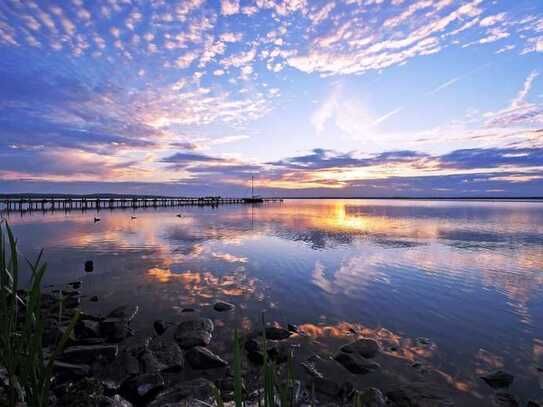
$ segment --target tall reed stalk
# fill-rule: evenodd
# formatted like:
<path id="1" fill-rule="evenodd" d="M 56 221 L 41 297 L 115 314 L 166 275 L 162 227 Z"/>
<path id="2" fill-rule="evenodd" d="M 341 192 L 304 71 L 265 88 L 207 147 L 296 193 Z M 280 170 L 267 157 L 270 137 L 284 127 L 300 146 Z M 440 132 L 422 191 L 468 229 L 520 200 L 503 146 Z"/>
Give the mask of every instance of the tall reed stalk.
<path id="1" fill-rule="evenodd" d="M 66 343 L 73 331 L 79 316 L 79 312 L 75 313 L 68 327 L 52 349 L 48 351 L 43 348 L 44 322 L 41 313 L 41 283 L 47 268 L 46 263 L 42 263 L 42 250 L 34 263 L 26 259 L 30 270 L 30 280 L 26 291 L 19 291 L 21 272 L 17 242 L 7 222 L 0 220 L 0 367 L 7 370 L 9 381 L 9 405 L 14 406 L 19 402 L 26 402 L 29 407 L 44 407 L 48 405 L 49 399 L 49 391 L 53 375 L 54 360 L 63 350 Z"/>

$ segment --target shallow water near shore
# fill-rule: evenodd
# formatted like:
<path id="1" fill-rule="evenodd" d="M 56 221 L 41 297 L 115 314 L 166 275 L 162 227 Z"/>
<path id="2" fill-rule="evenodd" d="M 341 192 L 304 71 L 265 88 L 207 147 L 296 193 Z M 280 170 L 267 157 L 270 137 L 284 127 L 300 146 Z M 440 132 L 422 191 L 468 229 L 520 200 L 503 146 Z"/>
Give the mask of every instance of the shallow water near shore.
<path id="1" fill-rule="evenodd" d="M 177 321 L 183 308 L 194 308 L 215 319 L 219 348 L 228 349 L 229 328 L 237 325 L 247 330 L 256 328 L 263 310 L 268 321 L 296 324 L 319 346 L 332 348 L 355 332 L 382 339 L 397 349 L 390 352 L 410 362 L 432 367 L 459 391 L 486 401 L 490 389 L 477 377 L 483 372 L 502 367 L 516 375 L 512 392 L 524 400 L 542 398 L 543 374 L 536 369 L 543 365 L 543 202 L 489 202 L 370 200 L 287 200 L 281 203 L 211 207 L 190 207 L 87 212 L 11 213 L 8 218 L 20 243 L 20 250 L 31 258 L 43 247 L 48 267 L 47 284 L 59 284 L 82 279 L 85 311 L 104 312 L 120 304 L 139 304 L 140 312 L 134 323 L 139 333 L 151 332 L 154 319 Z M 213 313 L 212 306 L 218 298 L 237 305 L 235 313 Z M 85 274 L 83 263 L 93 259 L 95 272 Z M 100 299 L 96 304 L 88 300 L 94 294 Z M 421 373 L 413 368 L 414 379 Z M 102 220 L 94 224 L 94 215 Z"/>

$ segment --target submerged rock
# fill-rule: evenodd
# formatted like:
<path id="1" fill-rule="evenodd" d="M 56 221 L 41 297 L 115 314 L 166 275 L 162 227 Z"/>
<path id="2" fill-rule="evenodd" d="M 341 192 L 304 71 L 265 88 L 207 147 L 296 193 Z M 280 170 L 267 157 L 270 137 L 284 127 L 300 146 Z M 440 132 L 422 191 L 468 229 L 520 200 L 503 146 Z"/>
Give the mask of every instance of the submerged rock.
<path id="1" fill-rule="evenodd" d="M 125 319 L 119 318 L 108 317 L 100 322 L 100 334 L 107 339 L 112 342 L 120 342 L 126 338 L 131 332 L 128 326 L 128 323 Z"/>
<path id="2" fill-rule="evenodd" d="M 186 349 L 197 346 L 206 346 L 210 343 L 214 329 L 214 324 L 210 319 L 204 318 L 199 318 L 197 319 L 193 319 L 182 322 L 178 325 L 174 336 L 176 340 L 183 349 Z"/>
<path id="3" fill-rule="evenodd" d="M 344 345 L 340 349 L 341 351 L 347 353 L 355 353 L 366 358 L 373 358 L 379 353 L 380 349 L 378 342 L 372 339 L 366 338 L 362 338 L 348 344 Z"/>
<path id="4" fill-rule="evenodd" d="M 255 339 L 249 339 L 245 342 L 244 346 L 245 350 L 249 353 L 252 352 L 256 352 L 260 351 L 260 346 L 259 342 Z"/>
<path id="5" fill-rule="evenodd" d="M 94 270 L 94 264 L 92 260 L 87 260 L 84 264 L 84 268 L 85 272 L 93 272 Z"/>
<path id="6" fill-rule="evenodd" d="M 352 373 L 357 374 L 366 374 L 380 369 L 380 365 L 376 362 L 368 360 L 361 356 L 357 354 L 353 353 L 349 353 L 339 352 L 334 357 L 335 360 Z"/>
<path id="7" fill-rule="evenodd" d="M 291 332 L 286 329 L 280 327 L 270 326 L 265 328 L 265 334 L 267 339 L 272 340 L 284 340 L 289 338 L 292 334 L 292 332 Z"/>
<path id="8" fill-rule="evenodd" d="M 298 333 L 298 327 L 296 325 L 292 324 L 288 324 L 287 327 L 287 328 L 290 332 L 297 333 Z"/>
<path id="9" fill-rule="evenodd" d="M 494 396 L 494 405 L 498 407 L 520 407 L 520 403 L 518 401 L 512 394 L 503 392 L 497 392 Z"/>
<path id="10" fill-rule="evenodd" d="M 420 407 L 450 407 L 454 405 L 453 401 L 443 392 L 430 385 L 422 383 L 412 383 L 414 384 L 405 385 L 387 392 L 386 395 L 390 401 L 392 406 L 405 407 L 417 406 Z"/>
<path id="11" fill-rule="evenodd" d="M 232 304 L 224 301 L 217 301 L 214 306 L 214 309 L 219 312 L 223 312 L 233 310 L 235 307 L 236 306 Z"/>
<path id="12" fill-rule="evenodd" d="M 513 382 L 515 376 L 503 371 L 499 370 L 494 372 L 493 372 L 481 377 L 481 379 L 485 381 L 489 386 L 496 389 L 510 386 Z"/>
<path id="13" fill-rule="evenodd" d="M 338 396 L 341 390 L 341 386 L 332 380 L 324 377 L 314 377 L 312 382 L 316 391 L 330 397 L 334 398 Z"/>
<path id="14" fill-rule="evenodd" d="M 226 361 L 206 348 L 199 346 L 191 348 L 186 355 L 187 360 L 193 369 L 199 370 L 206 369 L 219 368 L 227 366 L 228 364 Z"/>

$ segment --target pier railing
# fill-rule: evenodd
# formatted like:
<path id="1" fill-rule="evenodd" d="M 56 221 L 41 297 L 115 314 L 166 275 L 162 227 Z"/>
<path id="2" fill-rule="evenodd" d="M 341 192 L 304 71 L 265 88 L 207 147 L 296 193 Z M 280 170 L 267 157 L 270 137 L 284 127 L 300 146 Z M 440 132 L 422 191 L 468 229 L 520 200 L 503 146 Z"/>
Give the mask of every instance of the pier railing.
<path id="1" fill-rule="evenodd" d="M 30 211 L 83 210 L 92 209 L 96 210 L 121 208 L 119 209 L 189 206 L 216 206 L 230 204 L 255 204 L 254 200 L 250 198 L 203 197 L 96 197 L 52 197 L 48 198 L 40 197 L 28 197 L 0 198 L 0 210 L 8 211 Z M 261 203 L 272 202 L 282 202 L 281 198 L 262 198 Z"/>

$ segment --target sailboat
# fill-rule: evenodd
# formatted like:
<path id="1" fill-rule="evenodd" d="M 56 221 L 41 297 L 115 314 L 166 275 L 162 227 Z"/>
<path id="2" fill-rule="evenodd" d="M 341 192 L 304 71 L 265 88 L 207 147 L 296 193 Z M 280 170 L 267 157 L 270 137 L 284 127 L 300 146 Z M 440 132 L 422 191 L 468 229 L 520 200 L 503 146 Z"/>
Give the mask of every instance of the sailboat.
<path id="1" fill-rule="evenodd" d="M 264 199 L 263 198 L 259 196 L 254 194 L 254 176 L 252 176 L 251 179 L 251 197 L 245 198 L 243 198 L 244 203 L 263 203 L 264 201 Z"/>

